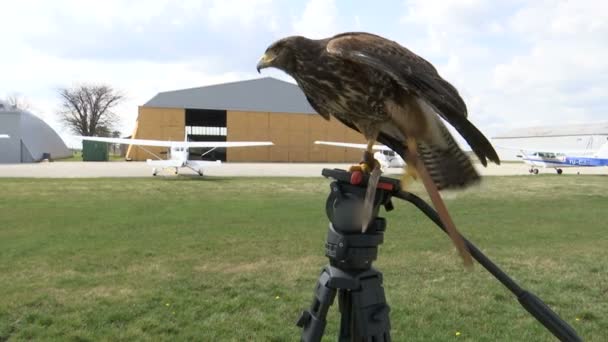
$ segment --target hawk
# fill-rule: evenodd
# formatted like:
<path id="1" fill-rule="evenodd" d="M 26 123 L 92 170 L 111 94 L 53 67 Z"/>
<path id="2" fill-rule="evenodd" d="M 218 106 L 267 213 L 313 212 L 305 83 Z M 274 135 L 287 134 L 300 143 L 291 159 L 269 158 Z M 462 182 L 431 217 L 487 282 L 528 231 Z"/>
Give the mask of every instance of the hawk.
<path id="1" fill-rule="evenodd" d="M 453 126 L 468 143 L 483 165 L 487 166 L 488 160 L 499 164 L 500 160 L 490 142 L 467 118 L 467 108 L 457 90 L 440 76 L 432 64 L 396 42 L 372 34 L 360 32 L 347 32 L 325 39 L 315 40 L 300 36 L 287 37 L 270 44 L 257 65 L 257 71 L 269 67 L 280 69 L 295 79 L 311 106 L 328 121 L 332 116 L 347 126 L 362 133 L 369 146 L 363 157 L 375 177 L 379 179 L 379 168 L 373 165 L 372 147 L 376 140 L 384 144 L 406 159 L 408 169 L 406 173 L 419 175 L 449 234 L 467 264 L 471 260 L 462 238 L 457 232 L 437 189 L 465 187 L 477 182 L 480 178 L 470 159 L 460 148 L 446 127 L 443 120 Z"/>

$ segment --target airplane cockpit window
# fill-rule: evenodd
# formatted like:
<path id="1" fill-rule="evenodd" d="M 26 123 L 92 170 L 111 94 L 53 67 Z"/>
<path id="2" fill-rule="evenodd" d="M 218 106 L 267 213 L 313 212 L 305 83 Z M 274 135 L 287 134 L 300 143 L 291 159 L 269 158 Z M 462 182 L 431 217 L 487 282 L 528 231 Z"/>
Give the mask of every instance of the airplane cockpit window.
<path id="1" fill-rule="evenodd" d="M 535 155 L 533 156 L 538 156 L 542 158 L 556 158 L 556 157 L 555 153 L 543 152 L 537 152 L 533 154 Z"/>

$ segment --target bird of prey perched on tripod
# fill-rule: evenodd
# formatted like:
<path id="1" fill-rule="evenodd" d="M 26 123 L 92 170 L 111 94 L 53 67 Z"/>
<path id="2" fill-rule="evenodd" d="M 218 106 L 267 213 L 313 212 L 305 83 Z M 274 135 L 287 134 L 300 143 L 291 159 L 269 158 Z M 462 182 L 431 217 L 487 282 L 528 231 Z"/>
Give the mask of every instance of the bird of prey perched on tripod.
<path id="1" fill-rule="evenodd" d="M 472 261 L 461 236 L 458 234 L 437 189 L 465 187 L 479 180 L 479 176 L 468 157 L 459 147 L 441 119 L 447 121 L 462 135 L 485 167 L 489 159 L 499 165 L 499 159 L 493 147 L 486 138 L 467 118 L 467 108 L 457 90 L 440 76 L 432 64 L 395 42 L 373 34 L 357 32 L 339 34 L 330 38 L 314 40 L 299 36 L 286 37 L 275 42 L 269 46 L 257 65 L 258 73 L 262 68 L 273 67 L 282 70 L 294 78 L 313 108 L 328 121 L 331 115 L 347 126 L 362 133 L 368 142 L 368 148 L 364 155 L 363 170 L 373 170 L 370 177 L 374 192 L 380 173 L 379 167 L 373 162 L 372 147 L 375 141 L 385 144 L 406 160 L 408 169 L 405 174 L 419 175 L 449 234 L 467 265 Z"/>

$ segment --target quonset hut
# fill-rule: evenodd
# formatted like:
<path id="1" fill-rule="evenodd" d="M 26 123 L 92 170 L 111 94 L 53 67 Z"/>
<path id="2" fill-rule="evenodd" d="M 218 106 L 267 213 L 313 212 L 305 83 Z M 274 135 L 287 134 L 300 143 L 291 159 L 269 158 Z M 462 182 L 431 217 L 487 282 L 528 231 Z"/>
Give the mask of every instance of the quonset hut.
<path id="1" fill-rule="evenodd" d="M 21 163 L 36 162 L 41 160 L 45 157 L 49 157 L 54 159 L 67 157 L 71 156 L 71 152 L 57 133 L 46 123 L 32 113 L 15 108 L 4 102 L 0 102 L 0 135 L 8 135 L 9 138 L 0 139 L 0 163 Z"/>

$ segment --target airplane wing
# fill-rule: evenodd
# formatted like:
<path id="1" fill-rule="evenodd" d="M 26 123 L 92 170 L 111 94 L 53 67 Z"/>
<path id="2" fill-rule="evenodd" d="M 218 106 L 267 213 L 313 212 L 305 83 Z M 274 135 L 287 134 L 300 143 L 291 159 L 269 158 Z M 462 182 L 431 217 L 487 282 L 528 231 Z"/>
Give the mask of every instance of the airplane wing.
<path id="1" fill-rule="evenodd" d="M 498 145 L 494 145 L 495 148 L 500 148 L 510 150 L 515 150 L 525 152 L 538 152 L 566 154 L 591 154 L 597 152 L 594 150 L 570 150 L 564 149 L 562 150 L 554 148 L 548 148 L 540 146 L 528 147 L 523 148 L 521 147 L 508 146 Z"/>
<path id="2" fill-rule="evenodd" d="M 273 142 L 262 142 L 264 141 L 256 142 L 241 141 L 239 142 L 225 142 L 209 141 L 207 142 L 201 141 L 197 142 L 181 142 L 176 145 L 185 147 L 206 148 L 217 148 L 240 147 L 263 146 L 273 145 Z"/>
<path id="3" fill-rule="evenodd" d="M 150 146 L 169 147 L 179 145 L 175 142 L 169 141 L 156 140 L 138 139 L 111 138 L 101 137 L 90 137 L 80 136 L 76 138 L 84 140 L 104 142 L 111 143 L 133 145 Z"/>
<path id="4" fill-rule="evenodd" d="M 352 148 L 363 149 L 367 149 L 367 144 L 346 143 L 340 142 L 320 141 L 316 141 L 313 143 L 317 144 L 333 146 L 342 147 Z M 392 151 L 389 147 L 382 145 L 373 145 L 373 149 L 375 150 L 386 151 Z"/>
<path id="5" fill-rule="evenodd" d="M 10 138 L 10 136 L 6 134 L 0 134 L 0 139 L 6 139 Z"/>

